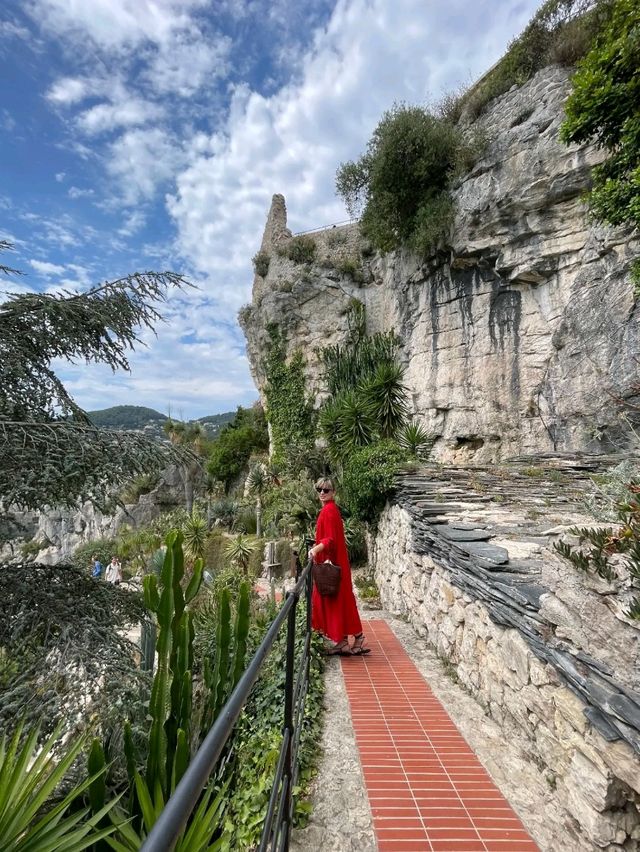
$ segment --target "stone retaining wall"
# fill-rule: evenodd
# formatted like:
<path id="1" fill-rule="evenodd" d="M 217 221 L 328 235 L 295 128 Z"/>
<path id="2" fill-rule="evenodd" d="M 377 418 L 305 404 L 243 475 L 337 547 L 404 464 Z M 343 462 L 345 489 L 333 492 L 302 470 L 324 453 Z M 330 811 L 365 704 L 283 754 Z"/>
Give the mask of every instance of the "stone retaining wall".
<path id="1" fill-rule="evenodd" d="M 407 618 L 419 634 L 427 639 L 451 668 L 451 672 L 484 707 L 487 713 L 503 727 L 505 737 L 517 738 L 523 752 L 544 774 L 567 818 L 558 829 L 556 850 L 606 849 L 633 852 L 640 850 L 640 760 L 632 745 L 613 734 L 607 738 L 588 719 L 590 707 L 568 685 L 559 668 L 540 659 L 519 631 L 499 625 L 489 614 L 489 607 L 470 591 L 461 589 L 452 572 L 414 543 L 415 521 L 410 512 L 396 504 L 385 509 L 376 539 L 371 543 L 371 556 L 384 607 Z"/>

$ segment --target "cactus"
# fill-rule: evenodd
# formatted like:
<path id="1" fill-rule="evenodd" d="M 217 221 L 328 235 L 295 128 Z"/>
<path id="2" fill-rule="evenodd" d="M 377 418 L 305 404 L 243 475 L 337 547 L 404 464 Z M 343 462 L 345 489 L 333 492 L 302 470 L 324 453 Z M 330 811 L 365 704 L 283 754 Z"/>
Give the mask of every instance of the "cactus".
<path id="1" fill-rule="evenodd" d="M 184 594 L 181 583 L 184 575 L 184 560 L 182 548 L 182 534 L 173 531 L 166 539 L 166 551 L 160 577 L 160 591 L 156 575 L 148 575 L 144 581 L 145 604 L 157 615 L 158 633 L 156 644 L 157 665 L 148 712 L 152 718 L 147 759 L 146 781 L 150 790 L 155 791 L 158 787 L 167 798 L 176 780 L 174 765 L 177 759 L 182 767 L 189 763 L 188 746 L 191 740 L 193 646 L 194 633 L 192 615 L 186 608 L 198 593 L 202 580 L 203 566 L 201 560 L 196 560 L 192 576 Z M 181 777 L 183 769 L 178 772 Z"/>

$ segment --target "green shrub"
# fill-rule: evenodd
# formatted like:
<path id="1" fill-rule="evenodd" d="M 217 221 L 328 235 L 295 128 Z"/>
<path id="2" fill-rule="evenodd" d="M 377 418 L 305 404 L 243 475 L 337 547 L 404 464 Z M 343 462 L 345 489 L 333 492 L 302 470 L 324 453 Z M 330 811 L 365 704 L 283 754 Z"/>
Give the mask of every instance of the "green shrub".
<path id="1" fill-rule="evenodd" d="M 251 318 L 253 310 L 253 304 L 248 304 L 241 307 L 238 312 L 238 322 L 242 328 L 246 328 Z"/>
<path id="2" fill-rule="evenodd" d="M 317 246 L 316 242 L 312 237 L 304 235 L 300 235 L 293 238 L 287 243 L 278 248 L 278 252 L 292 261 L 297 264 L 311 263 L 315 260 L 317 252 Z"/>
<path id="3" fill-rule="evenodd" d="M 351 278 L 351 279 L 357 283 L 362 283 L 364 279 L 363 271 L 359 262 L 352 258 L 344 258 L 336 264 L 336 270 L 341 274 Z"/>
<path id="4" fill-rule="evenodd" d="M 211 446 L 207 467 L 208 472 L 213 479 L 221 481 L 227 492 L 233 481 L 244 471 L 252 453 L 268 450 L 269 440 L 265 417 L 261 407 L 255 406 L 250 409 L 239 408 L 233 421 L 225 426 Z"/>
<path id="5" fill-rule="evenodd" d="M 255 273 L 259 276 L 264 278 L 268 273 L 270 262 L 270 258 L 269 254 L 263 251 L 260 251 L 251 259 L 254 267 Z"/>
<path id="6" fill-rule="evenodd" d="M 93 555 L 97 556 L 103 567 L 103 572 L 111 560 L 112 556 L 118 553 L 118 543 L 116 539 L 106 538 L 102 538 L 87 542 L 78 546 L 75 550 L 72 557 L 72 564 L 78 568 L 89 572 L 93 566 Z"/>
<path id="7" fill-rule="evenodd" d="M 349 310 L 348 319 L 350 333 L 346 344 L 327 347 L 320 352 L 320 359 L 324 367 L 324 378 L 331 395 L 321 410 L 319 422 L 321 432 L 327 442 L 330 455 L 334 461 L 343 462 L 353 449 L 370 444 L 379 437 L 393 437 L 406 421 L 408 410 L 406 399 L 408 392 L 402 381 L 405 369 L 396 363 L 395 355 L 399 340 L 393 333 L 366 336 L 364 308 L 360 302 L 354 301 Z"/>
<path id="8" fill-rule="evenodd" d="M 341 228 L 335 228 L 327 232 L 326 240 L 327 244 L 330 248 L 346 244 L 347 240 L 347 234 L 345 230 Z"/>
<path id="9" fill-rule="evenodd" d="M 441 199 L 443 195 L 448 198 L 448 189 L 459 158 L 459 150 L 463 143 L 462 135 L 452 124 L 422 108 L 397 105 L 384 114 L 368 143 L 366 152 L 358 161 L 343 163 L 338 170 L 336 180 L 337 193 L 344 199 L 351 216 L 362 210 L 361 227 L 363 233 L 380 251 L 389 251 L 404 244 L 430 252 L 450 230 L 452 206 Z"/>
<path id="10" fill-rule="evenodd" d="M 233 782 L 232 795 L 227 795 L 224 823 L 225 837 L 231 849 L 244 850 L 257 848 L 266 811 L 282 739 L 283 707 L 285 677 L 286 631 L 281 630 L 237 726 L 233 747 L 235 759 L 230 767 Z M 294 817 L 297 824 L 303 823 L 310 810 L 309 803 L 304 800 L 304 793 L 317 765 L 321 732 L 323 689 L 322 640 L 315 632 L 312 637 L 310 675 L 306 706 L 303 719 L 299 753 L 300 769 Z M 299 659 L 304 641 L 306 609 L 302 601 L 296 613 L 296 635 L 295 656 Z"/>
<path id="11" fill-rule="evenodd" d="M 572 80 L 572 91 L 566 103 L 566 119 L 561 128 L 561 138 L 565 143 L 592 141 L 609 152 L 608 159 L 593 169 L 593 187 L 590 194 L 590 202 L 593 213 L 599 218 L 613 225 L 629 224 L 640 226 L 640 7 L 636 0 L 615 0 L 611 18 L 598 37 L 593 47 L 581 62 Z"/>
<path id="12" fill-rule="evenodd" d="M 399 445 L 409 453 L 413 457 L 421 461 L 426 461 L 430 453 L 437 436 L 431 433 L 418 423 L 414 422 L 409 422 L 399 431 L 398 438 Z"/>
<path id="13" fill-rule="evenodd" d="M 34 539 L 24 543 L 20 547 L 20 551 L 23 558 L 34 557 L 43 549 L 49 546 L 50 542 L 47 540 L 38 540 Z"/>
<path id="14" fill-rule="evenodd" d="M 124 486 L 119 496 L 123 503 L 128 504 L 137 503 L 140 496 L 150 493 L 158 484 L 160 477 L 159 473 L 155 472 L 154 473 L 140 474 Z"/>
<path id="15" fill-rule="evenodd" d="M 345 537 L 347 544 L 350 562 L 352 566 L 357 566 L 366 563 L 368 554 L 365 533 L 365 528 L 362 522 L 347 515 L 344 519 L 344 525 Z"/>
<path id="16" fill-rule="evenodd" d="M 239 506 L 237 501 L 229 497 L 225 497 L 211 502 L 208 511 L 208 515 L 214 525 L 222 527 L 231 530 L 234 528 L 238 518 Z"/>
<path id="17" fill-rule="evenodd" d="M 351 516 L 375 527 L 394 485 L 394 477 L 407 459 L 407 454 L 395 441 L 386 439 L 354 451 L 344 462 L 341 495 Z"/>
<path id="18" fill-rule="evenodd" d="M 610 16 L 612 4 L 610 0 L 547 0 L 536 13 L 521 35 L 512 41 L 506 53 L 491 71 L 476 85 L 460 98 L 459 110 L 466 109 L 472 118 L 480 115 L 489 102 L 508 91 L 514 85 L 521 85 L 542 68 L 554 62 L 572 66 L 588 50 L 594 39 Z"/>

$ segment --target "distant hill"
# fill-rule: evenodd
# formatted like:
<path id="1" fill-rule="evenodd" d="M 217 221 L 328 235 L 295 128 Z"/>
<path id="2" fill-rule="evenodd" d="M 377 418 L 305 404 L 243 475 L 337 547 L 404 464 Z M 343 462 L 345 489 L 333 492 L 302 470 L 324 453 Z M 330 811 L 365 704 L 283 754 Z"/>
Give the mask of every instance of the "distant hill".
<path id="1" fill-rule="evenodd" d="M 128 405 L 120 405 L 104 409 L 86 412 L 96 426 L 105 428 L 128 429 L 134 430 L 139 429 L 144 429 L 148 424 L 159 423 L 161 428 L 163 422 L 167 420 L 167 416 L 147 407 Z"/>
<path id="2" fill-rule="evenodd" d="M 104 428 L 140 431 L 153 436 L 164 438 L 163 425 L 168 420 L 168 416 L 148 407 L 128 405 L 120 405 L 100 410 L 88 411 L 88 416 L 95 425 Z M 236 411 L 199 417 L 196 422 L 202 423 L 210 437 L 214 437 L 224 425 L 233 420 Z"/>

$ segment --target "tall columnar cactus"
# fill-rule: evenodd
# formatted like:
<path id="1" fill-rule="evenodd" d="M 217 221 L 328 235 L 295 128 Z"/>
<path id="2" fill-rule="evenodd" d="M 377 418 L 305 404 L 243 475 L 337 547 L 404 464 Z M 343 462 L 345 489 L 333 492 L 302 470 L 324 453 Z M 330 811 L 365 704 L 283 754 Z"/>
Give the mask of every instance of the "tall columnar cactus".
<path id="1" fill-rule="evenodd" d="M 136 850 L 186 770 L 191 758 L 191 747 L 196 733 L 192 703 L 194 644 L 194 624 L 188 606 L 200 588 L 203 572 L 202 560 L 196 560 L 192 577 L 183 593 L 184 564 L 181 533 L 173 532 L 166 539 L 167 546 L 159 581 L 155 574 L 146 576 L 144 582 L 145 604 L 157 619 L 156 668 L 149 707 L 151 723 L 147 744 L 146 769 L 144 777 L 139 773 L 131 728 L 127 722 L 124 727 L 124 749 L 129 780 L 128 813 L 130 822 L 123 816 L 119 821 L 118 845 L 111 844 L 113 849 Z M 240 586 L 235 623 L 232 630 L 229 590 L 222 590 L 218 599 L 215 659 L 213 669 L 205 659 L 205 707 L 199 733 L 204 737 L 244 671 L 249 625 L 250 593 L 248 583 Z M 210 848 L 208 839 L 213 835 L 222 799 L 222 792 L 213 800 L 211 785 L 206 790 L 188 828 L 175 848 L 181 852 L 197 852 Z M 95 742 L 91 758 L 94 769 L 105 765 L 104 751 Z M 91 791 L 94 810 L 100 806 L 104 790 L 96 780 Z M 193 822 L 200 822 L 201 845 L 195 844 L 192 835 Z"/>
<path id="2" fill-rule="evenodd" d="M 207 689 L 207 702 L 201 724 L 201 733 L 203 737 L 214 722 L 227 699 L 244 671 L 249 627 L 250 592 L 248 583 L 243 583 L 240 587 L 237 604 L 235 624 L 233 630 L 231 626 L 231 610 L 229 589 L 222 589 L 218 596 L 215 659 L 213 669 L 207 659 L 204 664 L 205 682 Z"/>
<path id="3" fill-rule="evenodd" d="M 194 633 L 192 616 L 186 607 L 193 599 L 201 586 L 203 570 L 202 560 L 196 560 L 192 576 L 184 593 L 181 584 L 184 574 L 184 563 L 181 532 L 172 532 L 166 539 L 167 548 L 160 576 L 160 591 L 156 575 L 148 575 L 144 581 L 145 604 L 156 616 L 158 623 L 158 635 L 156 644 L 157 664 L 149 707 L 151 722 L 147 760 L 146 779 L 149 790 L 154 791 L 159 787 L 167 798 L 189 761 L 189 746 L 191 739 L 193 644 Z"/>

